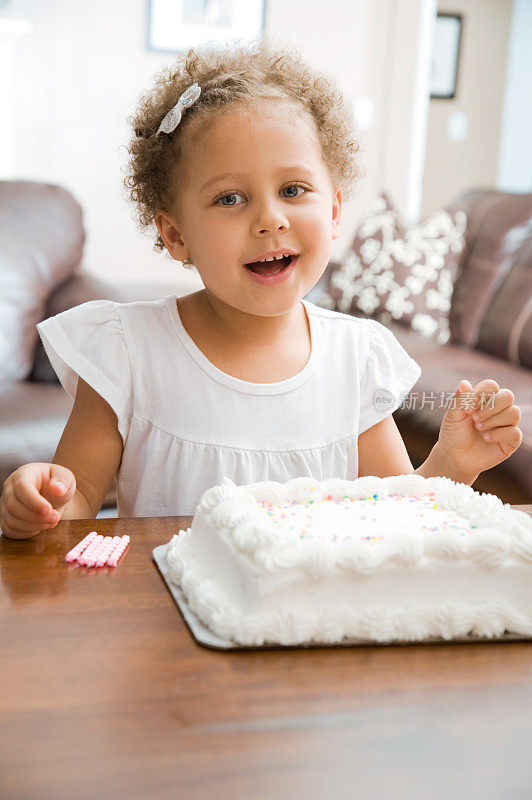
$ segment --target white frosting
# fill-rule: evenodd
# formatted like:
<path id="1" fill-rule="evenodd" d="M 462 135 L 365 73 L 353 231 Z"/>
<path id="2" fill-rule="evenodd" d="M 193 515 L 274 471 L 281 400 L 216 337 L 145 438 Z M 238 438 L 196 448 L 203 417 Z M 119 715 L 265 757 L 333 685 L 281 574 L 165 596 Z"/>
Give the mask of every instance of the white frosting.
<path id="1" fill-rule="evenodd" d="M 243 644 L 337 642 L 346 637 L 376 641 L 419 640 L 429 637 L 453 638 L 471 633 L 481 636 L 498 636 L 505 631 L 532 635 L 532 519 L 492 495 L 482 495 L 447 478 L 423 478 L 417 474 L 386 478 L 366 477 L 352 481 L 297 478 L 284 483 L 264 482 L 237 487 L 229 479 L 203 493 L 191 529 L 173 537 L 166 550 L 171 579 L 180 584 L 191 607 L 214 632 Z"/>

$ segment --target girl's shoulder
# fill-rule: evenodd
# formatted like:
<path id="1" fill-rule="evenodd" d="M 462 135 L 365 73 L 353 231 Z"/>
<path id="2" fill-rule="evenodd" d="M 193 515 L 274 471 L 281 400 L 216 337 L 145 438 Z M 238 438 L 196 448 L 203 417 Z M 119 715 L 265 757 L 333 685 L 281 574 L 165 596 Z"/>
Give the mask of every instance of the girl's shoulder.
<path id="1" fill-rule="evenodd" d="M 108 368 L 119 371 L 127 368 L 131 357 L 138 361 L 144 356 L 149 360 L 156 349 L 153 343 L 159 344 L 164 333 L 168 339 L 172 337 L 172 326 L 169 308 L 171 297 L 161 299 L 129 302 L 118 302 L 106 299 L 87 301 L 64 311 L 39 323 L 37 329 L 47 350 L 60 352 L 64 360 L 67 353 L 74 368 L 79 367 L 81 361 L 92 362 L 101 358 Z"/>
<path id="2" fill-rule="evenodd" d="M 308 301 L 304 301 L 308 315 L 317 323 L 321 325 L 327 332 L 348 337 L 364 338 L 368 339 L 372 336 L 378 335 L 381 329 L 386 330 L 384 326 L 376 320 L 365 317 L 358 317 L 316 305 Z"/>
<path id="3" fill-rule="evenodd" d="M 88 327 L 99 327 L 106 324 L 108 329 L 116 327 L 133 331 L 139 329 L 147 334 L 153 326 L 157 326 L 157 320 L 164 320 L 170 324 L 169 301 L 176 298 L 165 297 L 160 299 L 150 300 L 139 300 L 122 302 L 106 299 L 90 300 L 60 313 L 54 319 L 63 324 L 82 324 Z"/>
<path id="4" fill-rule="evenodd" d="M 381 357 L 384 351 L 394 354 L 405 352 L 392 331 L 379 321 L 368 317 L 359 317 L 325 308 L 305 301 L 307 312 L 314 323 L 320 326 L 324 338 L 328 343 L 330 348 L 337 348 L 344 343 L 350 349 L 355 349 L 360 353 L 365 353 L 366 357 L 378 353 Z"/>
<path id="5" fill-rule="evenodd" d="M 134 316 L 139 313 L 156 311 L 167 307 L 168 298 L 152 300 L 141 300 L 121 302 L 109 299 L 94 299 L 73 306 L 60 312 L 50 319 L 65 320 L 83 319 L 88 321 L 92 319 L 98 323 L 106 319 L 113 320 L 119 320 L 122 315 Z"/>

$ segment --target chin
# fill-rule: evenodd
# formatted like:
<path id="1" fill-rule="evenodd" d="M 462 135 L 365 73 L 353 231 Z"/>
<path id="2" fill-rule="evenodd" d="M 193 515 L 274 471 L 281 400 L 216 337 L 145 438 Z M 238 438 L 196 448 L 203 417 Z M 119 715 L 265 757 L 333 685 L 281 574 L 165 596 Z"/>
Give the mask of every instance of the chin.
<path id="1" fill-rule="evenodd" d="M 248 311 L 258 316 L 280 316 L 288 313 L 296 307 L 305 293 L 298 291 L 291 291 L 289 292 L 280 293 L 277 297 L 272 296 L 268 298 L 264 297 L 258 299 L 253 303 L 246 304 L 250 310 Z"/>

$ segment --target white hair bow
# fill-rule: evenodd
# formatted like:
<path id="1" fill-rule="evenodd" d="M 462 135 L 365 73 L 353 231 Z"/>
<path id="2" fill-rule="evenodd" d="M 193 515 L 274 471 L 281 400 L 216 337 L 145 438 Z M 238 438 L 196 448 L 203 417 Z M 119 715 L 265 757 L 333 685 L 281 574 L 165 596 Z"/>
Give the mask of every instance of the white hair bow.
<path id="1" fill-rule="evenodd" d="M 167 133 L 172 133 L 180 123 L 184 111 L 194 103 L 199 97 L 201 93 L 201 89 L 197 83 L 194 83 L 183 92 L 175 106 L 166 114 L 159 126 L 156 135 L 162 132 Z"/>

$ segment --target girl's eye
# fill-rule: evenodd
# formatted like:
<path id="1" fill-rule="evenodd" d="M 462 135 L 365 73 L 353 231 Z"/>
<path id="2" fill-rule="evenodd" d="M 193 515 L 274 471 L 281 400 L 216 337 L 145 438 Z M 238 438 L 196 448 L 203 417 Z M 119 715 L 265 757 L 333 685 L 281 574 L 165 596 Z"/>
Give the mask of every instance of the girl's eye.
<path id="1" fill-rule="evenodd" d="M 295 190 L 300 189 L 303 191 L 306 191 L 305 187 L 299 184 L 294 184 L 284 187 L 283 191 L 291 190 Z M 302 195 L 295 193 L 291 193 L 287 195 L 284 195 L 291 198 L 299 197 Z"/>
<path id="2" fill-rule="evenodd" d="M 229 193 L 219 198 L 216 202 L 218 205 L 218 203 L 227 207 L 231 207 L 236 205 L 238 204 L 234 202 L 224 203 L 221 201 L 226 200 L 230 200 L 235 197 L 239 196 L 239 193 L 233 192 L 234 193 Z"/>
<path id="3" fill-rule="evenodd" d="M 230 192 L 218 198 L 215 202 L 215 204 L 219 204 L 225 207 L 233 207 L 241 203 L 235 202 L 235 198 L 243 196 L 238 192 Z M 280 191 L 290 193 L 283 195 L 288 198 L 295 198 L 300 197 L 302 193 L 307 191 L 306 187 L 299 184 L 292 184 L 285 187 Z M 297 192 L 301 189 L 301 194 Z"/>

